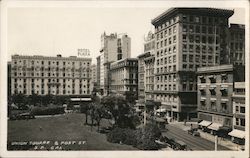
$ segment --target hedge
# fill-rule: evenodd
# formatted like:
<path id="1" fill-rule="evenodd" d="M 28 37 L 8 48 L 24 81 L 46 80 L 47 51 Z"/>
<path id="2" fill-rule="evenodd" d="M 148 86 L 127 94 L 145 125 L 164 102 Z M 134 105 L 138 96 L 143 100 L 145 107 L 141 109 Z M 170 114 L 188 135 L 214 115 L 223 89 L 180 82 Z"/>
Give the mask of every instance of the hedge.
<path id="1" fill-rule="evenodd" d="M 64 108 L 65 107 L 50 107 L 46 108 L 42 107 L 35 107 L 37 108 L 33 108 L 30 113 L 32 115 L 50 115 L 61 114 L 65 113 Z"/>
<path id="2" fill-rule="evenodd" d="M 129 145 L 133 145 L 133 146 L 143 150 L 156 150 L 160 148 L 160 146 L 154 141 L 157 139 L 161 136 L 161 133 L 157 125 L 153 124 L 147 124 L 147 126 L 136 130 L 131 129 L 127 128 L 114 128 L 111 132 L 107 134 L 107 139 L 109 142 L 116 143 L 121 143 Z"/>

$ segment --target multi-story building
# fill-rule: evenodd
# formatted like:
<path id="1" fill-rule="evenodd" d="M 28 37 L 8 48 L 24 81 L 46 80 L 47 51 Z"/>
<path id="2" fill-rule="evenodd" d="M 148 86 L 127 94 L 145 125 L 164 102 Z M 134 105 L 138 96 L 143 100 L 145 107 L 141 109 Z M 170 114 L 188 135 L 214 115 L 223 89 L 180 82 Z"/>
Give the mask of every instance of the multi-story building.
<path id="1" fill-rule="evenodd" d="M 234 14 L 233 10 L 205 8 L 173 8 L 168 10 L 151 21 L 155 28 L 156 43 L 155 62 L 155 70 L 154 74 L 155 76 L 154 85 L 155 101 L 161 101 L 164 106 L 172 110 L 170 115 L 173 119 L 180 120 L 188 119 L 191 117 L 196 117 L 197 99 L 197 94 L 196 69 L 199 67 L 217 65 L 229 62 L 229 56 L 227 50 L 226 39 L 228 28 L 228 19 Z"/>
<path id="2" fill-rule="evenodd" d="M 244 144 L 245 142 L 245 121 L 245 86 L 245 82 L 235 82 L 234 84 L 233 103 L 233 130 L 228 134 L 232 136 L 232 141 L 240 144 Z"/>
<path id="3" fill-rule="evenodd" d="M 111 63 L 110 66 L 110 79 L 111 77 L 110 89 L 111 93 L 119 94 L 121 95 L 125 95 L 127 91 L 128 92 L 132 93 L 136 96 L 137 96 L 138 88 L 138 59 L 134 58 L 127 58 Z"/>
<path id="4" fill-rule="evenodd" d="M 150 56 L 151 56 L 149 51 L 145 53 L 141 54 L 137 57 L 138 59 L 138 102 L 142 104 L 145 103 L 145 71 L 146 67 L 144 59 Z"/>
<path id="5" fill-rule="evenodd" d="M 101 40 L 100 59 L 100 87 L 104 92 L 105 96 L 106 95 L 108 94 L 109 86 L 109 71 L 110 63 L 113 62 L 123 59 L 128 58 L 131 56 L 131 40 L 129 36 L 125 34 L 119 36 L 116 34 L 112 34 L 108 35 L 107 36 L 105 32 L 101 36 Z"/>
<path id="6" fill-rule="evenodd" d="M 239 24 L 230 24 L 229 31 L 229 38 L 230 50 L 229 48 L 230 56 L 230 63 L 236 65 L 245 65 L 245 25 Z"/>
<path id="7" fill-rule="evenodd" d="M 91 91 L 92 91 L 97 88 L 97 65 L 91 65 L 91 89 L 90 87 Z"/>
<path id="8" fill-rule="evenodd" d="M 217 66 L 198 68 L 198 100 L 197 98 L 198 105 L 198 118 L 206 122 L 210 122 L 211 125 L 207 127 L 214 132 L 219 131 L 219 128 L 223 126 L 231 128 L 233 123 L 232 119 L 233 117 L 233 113 L 232 96 L 233 92 L 234 72 L 233 65 L 221 65 Z M 200 124 L 203 125 L 202 121 Z"/>
<path id="9" fill-rule="evenodd" d="M 7 84 L 8 90 L 7 89 L 8 93 L 8 96 L 11 96 L 11 62 L 8 62 L 7 65 L 7 74 L 8 72 L 7 76 L 8 80 L 7 78 L 7 82 L 8 86 Z"/>
<path id="10" fill-rule="evenodd" d="M 144 59 L 145 65 L 145 81 L 144 83 L 145 87 L 145 98 L 146 102 L 148 100 L 154 100 L 154 67 L 155 59 L 154 54 L 150 54 L 150 56 L 149 56 Z"/>
<path id="11" fill-rule="evenodd" d="M 96 76 L 97 80 L 96 78 L 97 82 L 97 89 L 100 90 L 100 56 L 99 56 L 95 59 L 97 59 L 97 64 L 96 71 L 96 75 L 97 77 Z"/>
<path id="12" fill-rule="evenodd" d="M 65 57 L 60 56 L 62 55 L 57 55 L 57 57 L 39 56 L 29 56 L 13 55 L 11 63 L 11 94 L 15 94 L 22 93 L 26 95 L 30 95 L 34 94 L 43 95 L 49 94 L 58 95 L 87 95 L 91 94 L 90 84 L 91 80 L 90 72 L 91 58 L 79 58 L 75 56 Z"/>

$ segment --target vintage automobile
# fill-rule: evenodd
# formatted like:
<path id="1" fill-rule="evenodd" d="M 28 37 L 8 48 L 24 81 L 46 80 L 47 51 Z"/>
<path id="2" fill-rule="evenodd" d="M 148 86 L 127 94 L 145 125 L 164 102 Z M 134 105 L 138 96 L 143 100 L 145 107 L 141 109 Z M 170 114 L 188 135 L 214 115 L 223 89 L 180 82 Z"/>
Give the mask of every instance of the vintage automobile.
<path id="1" fill-rule="evenodd" d="M 189 131 L 188 129 L 188 134 L 195 136 L 200 136 L 200 133 L 196 130 L 198 129 L 190 129 Z"/>

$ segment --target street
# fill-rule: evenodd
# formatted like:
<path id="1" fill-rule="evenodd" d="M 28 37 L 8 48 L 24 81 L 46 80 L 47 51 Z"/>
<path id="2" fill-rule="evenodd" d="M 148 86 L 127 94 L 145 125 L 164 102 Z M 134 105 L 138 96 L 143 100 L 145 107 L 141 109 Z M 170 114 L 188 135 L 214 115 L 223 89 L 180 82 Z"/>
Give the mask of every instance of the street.
<path id="1" fill-rule="evenodd" d="M 167 127 L 168 131 L 166 132 L 162 132 L 163 136 L 167 136 L 169 138 L 174 138 L 176 140 L 180 140 L 186 143 L 188 149 L 197 150 L 214 150 L 215 148 L 214 142 L 212 142 L 203 138 L 199 137 L 193 136 L 187 133 L 187 131 L 183 131 L 183 130 L 176 127 L 170 124 L 168 124 Z M 230 149 L 220 145 L 218 145 L 218 150 L 230 150 Z"/>

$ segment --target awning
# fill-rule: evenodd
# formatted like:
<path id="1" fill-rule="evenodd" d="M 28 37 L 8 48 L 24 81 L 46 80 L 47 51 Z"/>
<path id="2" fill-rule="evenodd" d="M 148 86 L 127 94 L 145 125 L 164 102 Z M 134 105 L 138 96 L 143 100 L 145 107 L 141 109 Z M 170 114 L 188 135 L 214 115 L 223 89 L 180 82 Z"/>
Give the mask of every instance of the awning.
<path id="1" fill-rule="evenodd" d="M 221 102 L 225 103 L 230 100 L 226 99 L 221 99 Z"/>
<path id="2" fill-rule="evenodd" d="M 197 122 L 201 122 L 202 120 L 198 118 L 191 118 L 190 121 Z"/>
<path id="3" fill-rule="evenodd" d="M 228 135 L 239 138 L 244 139 L 245 137 L 245 131 L 242 131 L 240 130 L 235 129 L 229 133 L 228 134 Z"/>
<path id="4" fill-rule="evenodd" d="M 218 131 L 221 126 L 222 128 L 222 125 L 218 123 L 212 123 L 209 127 L 208 125 L 208 129 L 209 129 L 213 130 Z"/>
<path id="5" fill-rule="evenodd" d="M 212 125 L 212 122 L 204 120 L 200 122 L 199 125 L 206 127 L 210 125 L 211 123 Z"/>
<path id="6" fill-rule="evenodd" d="M 209 99 L 213 102 L 216 101 L 216 98 L 211 98 Z"/>
<path id="7" fill-rule="evenodd" d="M 160 108 L 162 109 L 157 109 L 156 112 L 166 112 L 166 109 L 164 108 Z"/>
<path id="8" fill-rule="evenodd" d="M 74 101 L 91 101 L 91 98 L 72 98 L 69 100 Z"/>

